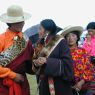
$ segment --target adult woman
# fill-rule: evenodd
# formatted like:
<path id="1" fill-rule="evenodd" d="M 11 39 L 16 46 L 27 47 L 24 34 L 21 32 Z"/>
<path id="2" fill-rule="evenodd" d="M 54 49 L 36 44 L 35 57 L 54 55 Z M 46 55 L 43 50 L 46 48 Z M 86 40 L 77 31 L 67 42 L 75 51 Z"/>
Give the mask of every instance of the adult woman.
<path id="1" fill-rule="evenodd" d="M 72 63 L 73 63 L 70 53 L 70 51 L 66 42 L 64 38 L 60 39 L 59 35 L 57 38 L 56 33 L 56 25 L 53 20 L 49 19 L 47 19 L 43 20 L 40 24 L 40 31 L 43 35 L 45 42 L 44 40 L 45 45 L 44 43 L 44 47 L 40 53 L 39 58 L 35 60 L 34 59 L 34 64 L 37 69 L 37 67 L 39 68 L 40 66 L 40 74 L 39 72 L 40 78 L 40 82 L 39 91 L 40 95 L 72 95 L 71 86 L 71 82 L 73 79 L 73 74 Z"/>
<path id="2" fill-rule="evenodd" d="M 29 19 L 30 15 L 29 14 L 25 14 L 20 6 L 14 5 L 12 6 L 10 6 L 7 11 L 7 14 L 5 14 L 0 16 L 0 20 L 8 24 L 8 28 L 5 33 L 1 34 L 0 37 L 0 94 L 3 95 L 30 95 L 29 86 L 25 72 L 30 73 L 32 72 L 32 60 L 33 50 L 31 42 L 24 36 L 22 32 L 21 32 L 24 25 L 24 22 L 26 19 L 27 16 Z"/>
<path id="3" fill-rule="evenodd" d="M 80 95 L 85 95 L 86 93 L 86 89 L 84 90 L 82 90 L 84 84 L 87 82 L 91 81 L 94 77 L 93 75 L 94 69 L 91 63 L 90 62 L 89 58 L 90 60 L 90 58 L 86 50 L 82 48 L 78 47 L 78 42 L 80 38 L 81 32 L 82 34 L 83 28 L 81 26 L 77 26 L 73 27 L 70 26 L 70 27 L 65 28 L 63 34 L 62 32 L 63 37 L 64 35 L 66 39 L 70 48 L 71 53 L 74 61 L 73 67 L 74 67 L 75 83 L 73 87 L 76 91 L 80 91 Z"/>

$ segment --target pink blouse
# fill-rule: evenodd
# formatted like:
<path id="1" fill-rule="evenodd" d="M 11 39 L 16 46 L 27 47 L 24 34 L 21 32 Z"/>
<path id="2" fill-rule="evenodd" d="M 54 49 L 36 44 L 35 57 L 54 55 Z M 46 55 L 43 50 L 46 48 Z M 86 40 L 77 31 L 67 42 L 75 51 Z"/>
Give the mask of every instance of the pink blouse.
<path id="1" fill-rule="evenodd" d="M 92 37 L 91 39 L 91 43 L 89 44 L 87 43 L 87 39 L 85 40 L 83 44 L 83 48 L 92 56 L 95 56 L 95 37 Z"/>

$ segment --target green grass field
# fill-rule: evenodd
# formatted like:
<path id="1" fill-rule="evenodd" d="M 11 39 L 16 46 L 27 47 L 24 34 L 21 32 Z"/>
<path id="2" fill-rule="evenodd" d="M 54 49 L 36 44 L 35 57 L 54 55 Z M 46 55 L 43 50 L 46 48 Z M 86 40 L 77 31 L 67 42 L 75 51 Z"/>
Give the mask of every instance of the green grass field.
<path id="1" fill-rule="evenodd" d="M 35 75 L 27 75 L 29 81 L 30 87 L 30 89 L 31 95 L 38 95 L 36 94 L 37 90 L 36 77 Z"/>

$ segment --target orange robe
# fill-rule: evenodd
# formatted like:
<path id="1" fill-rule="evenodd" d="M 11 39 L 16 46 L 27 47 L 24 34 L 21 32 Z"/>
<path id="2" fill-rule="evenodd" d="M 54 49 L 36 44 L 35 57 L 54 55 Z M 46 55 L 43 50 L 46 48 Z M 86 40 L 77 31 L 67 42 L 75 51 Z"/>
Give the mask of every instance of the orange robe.
<path id="1" fill-rule="evenodd" d="M 17 36 L 22 37 L 22 32 L 14 32 L 8 29 L 7 28 L 6 32 L 0 35 L 0 52 L 4 51 L 10 47 L 13 43 L 14 41 L 14 37 Z M 0 78 L 8 77 L 12 79 L 16 77 L 16 73 L 12 71 L 8 68 L 0 66 Z"/>

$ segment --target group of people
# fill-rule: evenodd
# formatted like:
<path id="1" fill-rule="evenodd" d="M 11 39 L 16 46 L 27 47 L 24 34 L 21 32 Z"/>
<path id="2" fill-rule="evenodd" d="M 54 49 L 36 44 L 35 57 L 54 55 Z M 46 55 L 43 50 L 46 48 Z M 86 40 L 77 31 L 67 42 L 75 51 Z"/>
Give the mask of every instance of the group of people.
<path id="1" fill-rule="evenodd" d="M 8 8 L 6 13 L 0 16 L 0 20 L 8 25 L 8 29 L 2 34 L 0 36 L 0 95 L 30 95 L 30 90 L 29 85 L 33 84 L 29 84 L 26 75 L 26 73 L 30 74 L 34 74 L 37 76 L 39 88 L 39 95 L 94 95 L 95 93 L 95 64 L 95 48 L 94 50 L 95 42 L 95 22 L 90 22 L 87 26 L 88 33 L 82 48 L 78 46 L 78 42 L 83 31 L 83 27 L 81 26 L 70 26 L 63 29 L 61 33 L 56 33 L 57 27 L 54 21 L 50 19 L 46 19 L 41 21 L 40 23 L 39 30 L 39 38 L 36 44 L 32 48 L 32 43 L 29 39 L 22 31 L 25 21 L 26 20 L 31 17 L 30 14 L 23 12 L 23 10 L 20 6 L 14 5 Z"/>

